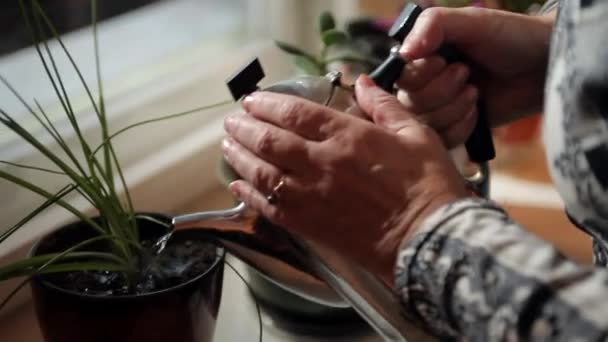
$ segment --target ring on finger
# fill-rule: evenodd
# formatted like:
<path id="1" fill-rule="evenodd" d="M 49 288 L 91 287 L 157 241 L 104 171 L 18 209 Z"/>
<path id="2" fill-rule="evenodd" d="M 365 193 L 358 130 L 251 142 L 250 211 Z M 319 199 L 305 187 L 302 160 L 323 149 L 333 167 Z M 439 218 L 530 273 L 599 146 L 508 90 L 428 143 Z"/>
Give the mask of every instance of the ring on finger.
<path id="1" fill-rule="evenodd" d="M 271 192 L 266 198 L 269 204 L 274 205 L 278 204 L 279 201 L 281 196 L 281 191 L 285 186 L 285 178 L 283 175 L 279 181 L 273 188 Z"/>

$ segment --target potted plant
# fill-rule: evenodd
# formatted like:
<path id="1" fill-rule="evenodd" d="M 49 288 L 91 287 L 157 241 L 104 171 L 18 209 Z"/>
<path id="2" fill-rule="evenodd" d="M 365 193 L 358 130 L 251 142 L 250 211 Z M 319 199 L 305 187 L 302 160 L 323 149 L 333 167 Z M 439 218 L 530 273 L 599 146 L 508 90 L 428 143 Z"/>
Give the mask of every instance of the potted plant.
<path id="1" fill-rule="evenodd" d="M 317 53 L 309 53 L 298 47 L 285 42 L 275 41 L 278 48 L 293 56 L 294 64 L 301 73 L 309 75 L 322 76 L 331 71 L 342 71 L 344 82 L 352 84 L 360 74 L 369 72 L 379 65 L 389 53 L 391 47 L 397 44 L 387 34 L 385 29 L 372 19 L 364 18 L 353 19 L 347 22 L 344 29 L 338 29 L 333 15 L 329 12 L 322 12 L 318 19 L 318 30 L 321 48 Z"/>
<path id="2" fill-rule="evenodd" d="M 61 153 L 55 153 L 9 114 L 0 108 L 0 123 L 16 134 L 55 165 L 53 169 L 0 161 L 0 178 L 44 197 L 46 201 L 17 223 L 0 233 L 0 245 L 48 207 L 60 206 L 76 216 L 76 221 L 60 228 L 38 241 L 26 259 L 0 266 L 0 282 L 15 278 L 24 279 L 7 298 L 0 298 L 0 311 L 17 291 L 27 284 L 31 285 L 35 308 L 45 341 L 210 341 L 213 334 L 222 288 L 224 251 L 213 240 L 194 231 L 180 231 L 170 236 L 169 218 L 162 214 L 137 212 L 133 205 L 112 140 L 116 135 L 142 124 L 176 117 L 194 112 L 190 111 L 141 122 L 110 135 L 97 59 L 98 95 L 94 95 L 38 0 L 20 0 L 21 11 L 41 61 L 64 109 L 65 115 L 78 139 L 78 148 L 69 147 L 41 105 L 30 105 L 8 81 L 0 76 L 0 81 L 24 106 L 60 148 Z M 102 142 L 97 147 L 83 137 L 79 119 L 72 109 L 70 98 L 65 89 L 52 52 L 46 42 L 49 37 L 56 39 L 80 78 L 97 116 Z M 23 168 L 33 169 L 41 173 L 57 174 L 65 178 L 65 187 L 54 193 L 47 191 L 34 181 L 20 177 L 16 171 Z M 90 216 L 71 205 L 66 197 L 77 193 L 96 209 L 96 216 Z M 96 0 L 92 0 L 92 24 L 96 55 L 98 57 Z"/>

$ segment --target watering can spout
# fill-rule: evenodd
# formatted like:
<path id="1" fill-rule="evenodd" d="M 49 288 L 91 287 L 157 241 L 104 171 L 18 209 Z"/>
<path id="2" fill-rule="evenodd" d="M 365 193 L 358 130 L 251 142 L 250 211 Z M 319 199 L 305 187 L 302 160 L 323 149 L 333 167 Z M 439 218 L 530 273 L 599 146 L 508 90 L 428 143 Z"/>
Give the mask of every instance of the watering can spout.
<path id="1" fill-rule="evenodd" d="M 348 306 L 341 297 L 320 278 L 315 273 L 310 267 L 305 255 L 305 251 L 298 247 L 296 241 L 283 231 L 252 211 L 248 210 L 243 202 L 231 209 L 188 214 L 174 217 L 172 223 L 174 230 L 195 229 L 204 231 L 215 239 L 220 241 L 229 252 L 252 267 L 263 276 L 285 289 L 300 296 L 318 303 L 333 307 L 344 307 Z"/>
<path id="2" fill-rule="evenodd" d="M 284 289 L 313 302 L 332 307 L 352 307 L 384 338 L 391 341 L 424 341 L 430 338 L 402 317 L 398 300 L 391 289 L 378 278 L 350 260 L 321 245 L 293 236 L 247 208 L 242 202 L 236 207 L 225 210 L 201 212 L 173 217 L 172 223 L 175 230 L 190 229 L 203 230 L 216 240 L 220 241 L 229 252 L 246 263 L 266 278 Z"/>

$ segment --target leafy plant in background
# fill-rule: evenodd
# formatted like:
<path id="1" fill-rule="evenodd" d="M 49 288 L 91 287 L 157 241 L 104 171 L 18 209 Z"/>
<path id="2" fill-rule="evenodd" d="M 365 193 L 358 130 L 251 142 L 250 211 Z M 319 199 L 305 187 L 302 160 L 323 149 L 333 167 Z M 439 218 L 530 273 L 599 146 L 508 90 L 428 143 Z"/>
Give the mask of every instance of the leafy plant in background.
<path id="1" fill-rule="evenodd" d="M 228 101 L 143 121 L 129 126 L 110 134 L 101 80 L 97 28 L 97 1 L 91 0 L 91 11 L 98 93 L 93 93 L 68 50 L 38 0 L 20 0 L 19 3 L 24 20 L 42 65 L 78 141 L 77 150 L 70 148 L 66 142 L 66 137 L 61 135 L 43 107 L 34 99 L 34 105 L 29 104 L 9 82 L 0 75 L 0 80 L 51 137 L 61 149 L 61 153 L 55 153 L 4 110 L 0 107 L 0 123 L 19 136 L 49 160 L 56 167 L 52 169 L 29 165 L 22 165 L 3 160 L 0 163 L 16 168 L 32 169 L 44 173 L 62 176 L 66 179 L 65 185 L 58 191 L 53 193 L 18 175 L 0 169 L 0 178 L 31 191 L 43 197 L 45 201 L 17 223 L 0 233 L 0 244 L 47 208 L 57 205 L 70 212 L 97 232 L 96 236 L 73 245 L 62 252 L 35 256 L 0 267 L 0 281 L 25 276 L 25 280 L 6 298 L 0 304 L 0 310 L 18 290 L 24 286 L 31 277 L 38 274 L 79 271 L 114 271 L 123 273 L 128 282 L 140 276 L 140 260 L 146 251 L 139 236 L 137 220 L 148 220 L 167 225 L 149 216 L 136 214 L 129 192 L 112 140 L 115 136 L 140 125 L 183 116 L 233 102 Z M 56 39 L 63 52 L 78 76 L 96 114 L 103 141 L 97 146 L 86 140 L 57 66 L 55 57 L 47 41 L 50 37 Z M 101 221 L 95 221 L 66 201 L 66 196 L 78 193 L 98 211 Z M 100 242 L 106 242 L 108 249 L 92 248 Z M 119 195 L 122 189 L 124 196 Z"/>
<path id="2" fill-rule="evenodd" d="M 276 45 L 285 52 L 293 56 L 295 65 L 304 72 L 311 75 L 323 75 L 330 71 L 332 63 L 355 63 L 363 65 L 365 68 L 370 69 L 379 64 L 382 60 L 384 51 L 377 51 L 379 46 L 390 44 L 387 37 L 383 37 L 379 34 L 367 31 L 366 39 L 372 36 L 379 40 L 371 47 L 369 39 L 366 42 L 360 32 L 361 23 L 353 21 L 347 25 L 346 29 L 341 29 L 337 28 L 334 16 L 330 13 L 326 11 L 321 14 L 318 19 L 318 30 L 322 45 L 321 50 L 317 53 L 309 53 L 300 48 L 285 42 L 275 41 Z M 387 54 L 389 48 L 385 48 Z"/>
<path id="3" fill-rule="evenodd" d="M 467 6 L 476 6 L 494 8 L 498 8 L 514 12 L 523 13 L 527 12 L 536 5 L 542 5 L 546 0 L 475 0 L 477 1 L 469 0 L 423 0 L 420 2 L 427 6 L 462 7 Z"/>
<path id="4" fill-rule="evenodd" d="M 528 12 L 535 5 L 541 5 L 546 1 L 544 0 L 498 0 L 499 7 L 505 10 L 522 13 Z"/>

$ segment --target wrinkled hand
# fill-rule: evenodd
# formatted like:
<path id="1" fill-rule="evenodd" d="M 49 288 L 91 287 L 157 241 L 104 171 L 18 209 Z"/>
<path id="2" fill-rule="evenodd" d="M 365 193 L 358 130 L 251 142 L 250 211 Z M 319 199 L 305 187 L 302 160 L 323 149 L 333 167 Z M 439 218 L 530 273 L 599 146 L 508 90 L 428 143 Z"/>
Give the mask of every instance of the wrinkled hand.
<path id="1" fill-rule="evenodd" d="M 356 96 L 361 107 L 377 125 L 297 97 L 265 92 L 254 93 L 243 101 L 244 114 L 228 117 L 225 122 L 225 128 L 229 135 L 223 142 L 224 157 L 243 179 L 232 183 L 229 188 L 244 202 L 261 213 L 271 221 L 301 236 L 325 245 L 357 261 L 392 285 L 394 264 L 399 246 L 411 230 L 437 207 L 468 195 L 464 183 L 435 132 L 412 117 L 395 98 L 374 85 L 369 78 L 362 76 L 356 83 Z M 282 178 L 285 182 L 276 204 L 269 204 L 266 197 Z"/>
<path id="2" fill-rule="evenodd" d="M 480 93 L 484 100 L 490 124 L 496 126 L 539 111 L 542 105 L 543 89 L 550 37 L 552 29 L 553 15 L 537 17 L 480 8 L 436 8 L 428 8 L 421 14 L 412 31 L 403 43 L 401 52 L 404 57 L 412 62 L 407 65 L 398 84 L 403 91 L 398 95 L 406 110 L 417 114 L 419 119 L 436 129 L 449 148 L 463 143 L 471 134 L 476 118 L 476 101 Z M 457 49 L 465 56 L 472 68 L 460 63 L 446 64 L 445 60 L 435 53 L 442 44 L 448 44 Z M 472 75 L 475 86 L 467 82 Z"/>

